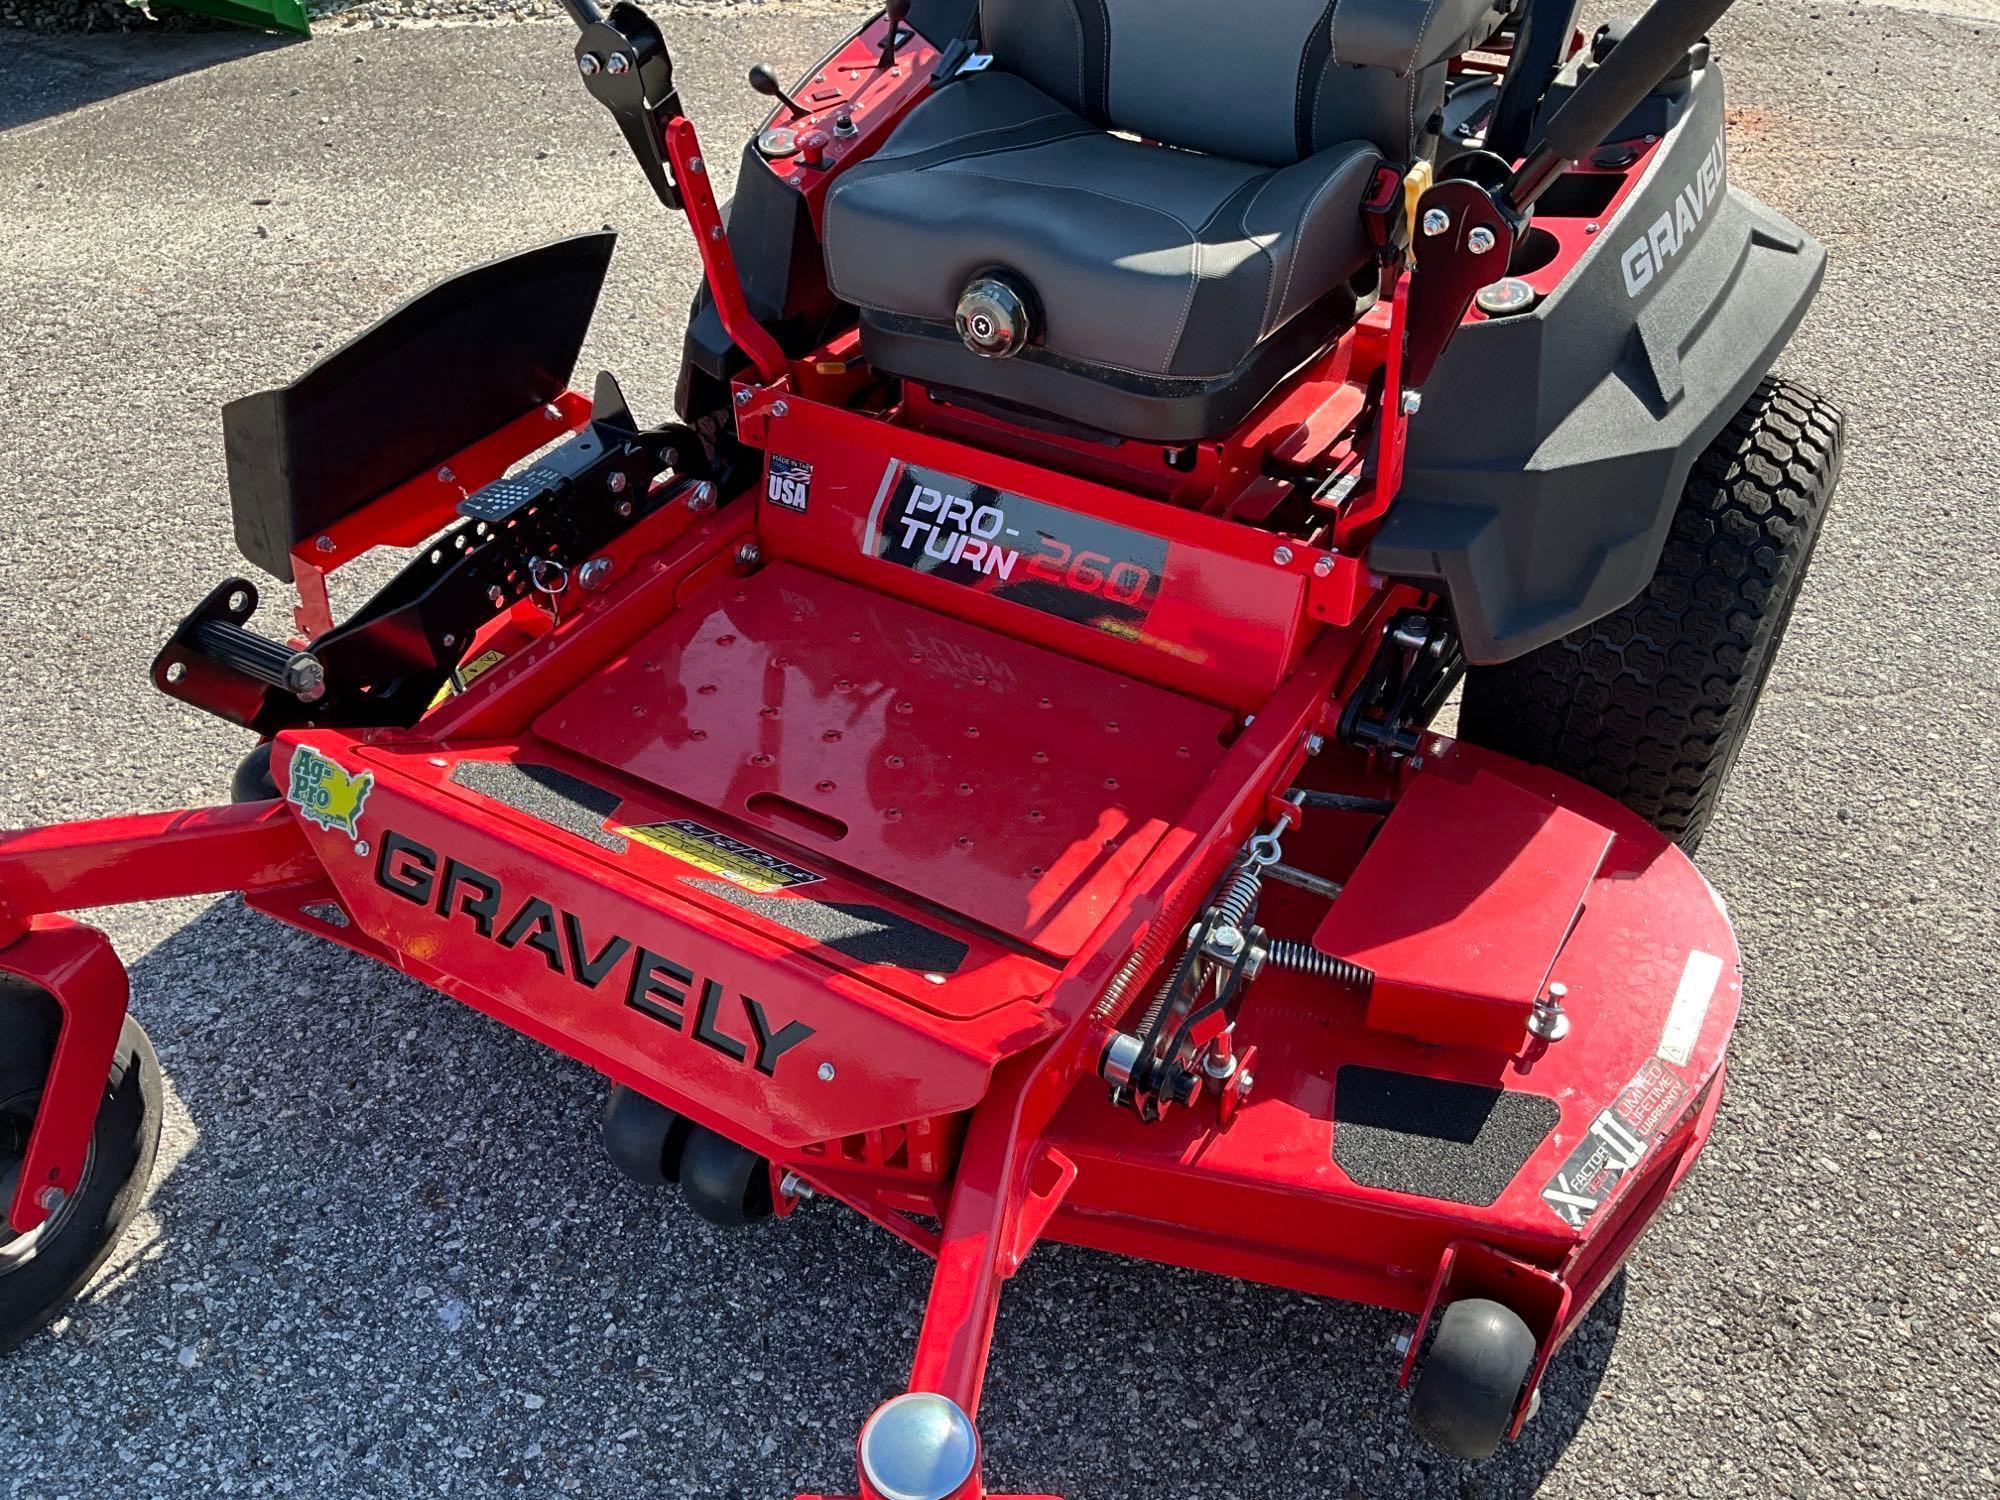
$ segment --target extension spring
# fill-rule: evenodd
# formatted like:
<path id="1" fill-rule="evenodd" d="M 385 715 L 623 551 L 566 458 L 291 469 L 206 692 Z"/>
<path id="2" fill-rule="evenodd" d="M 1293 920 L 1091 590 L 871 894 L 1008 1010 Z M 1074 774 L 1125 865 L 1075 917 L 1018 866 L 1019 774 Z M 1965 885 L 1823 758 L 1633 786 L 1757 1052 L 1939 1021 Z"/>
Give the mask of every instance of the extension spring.
<path id="1" fill-rule="evenodd" d="M 1307 943 L 1291 939 L 1272 938 L 1267 941 L 1266 965 L 1326 981 L 1364 997 L 1372 990 L 1374 975 L 1367 967 L 1322 952 Z"/>

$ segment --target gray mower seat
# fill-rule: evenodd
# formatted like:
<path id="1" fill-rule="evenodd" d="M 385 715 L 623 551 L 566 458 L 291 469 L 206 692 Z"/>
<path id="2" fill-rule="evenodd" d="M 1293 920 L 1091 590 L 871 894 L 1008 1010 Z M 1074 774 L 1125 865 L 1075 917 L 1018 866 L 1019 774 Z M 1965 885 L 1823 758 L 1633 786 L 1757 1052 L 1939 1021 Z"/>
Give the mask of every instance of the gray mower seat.
<path id="1" fill-rule="evenodd" d="M 1446 59 L 1489 32 L 1507 5 L 1485 0 L 1121 0 L 983 0 L 981 36 L 994 68 L 955 78 L 912 111 L 873 158 L 843 173 L 830 192 L 822 222 L 830 287 L 860 309 L 864 352 L 877 369 L 1125 437 L 1180 443 L 1224 432 L 1352 321 L 1355 282 L 1371 260 L 1360 206 L 1378 164 L 1413 160 L 1442 94 Z M 1009 358 L 980 355 L 961 341 L 954 315 L 970 282 L 995 273 L 1021 289 L 1030 308 L 1031 342 Z"/>

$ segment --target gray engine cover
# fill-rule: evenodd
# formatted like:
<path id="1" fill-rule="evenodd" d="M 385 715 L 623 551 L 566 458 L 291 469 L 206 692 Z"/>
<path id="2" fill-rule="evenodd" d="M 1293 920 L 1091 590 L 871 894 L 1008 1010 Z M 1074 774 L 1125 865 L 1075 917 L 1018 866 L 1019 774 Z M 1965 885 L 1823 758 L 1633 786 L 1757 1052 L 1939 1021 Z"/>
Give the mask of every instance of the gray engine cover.
<path id="1" fill-rule="evenodd" d="M 1369 551 L 1377 571 L 1438 586 L 1449 597 L 1470 663 L 1510 660 L 1615 610 L 1637 595 L 1651 578 L 1688 472 L 1704 447 L 1739 409 L 1798 324 L 1824 273 L 1825 250 L 1786 219 L 1723 181 L 1723 77 L 1713 64 L 1697 76 L 1690 105 L 1652 160 L 1640 187 L 1556 291 L 1529 314 L 1472 324 L 1458 331 L 1423 388 L 1424 407 L 1410 424 L 1404 487 Z"/>

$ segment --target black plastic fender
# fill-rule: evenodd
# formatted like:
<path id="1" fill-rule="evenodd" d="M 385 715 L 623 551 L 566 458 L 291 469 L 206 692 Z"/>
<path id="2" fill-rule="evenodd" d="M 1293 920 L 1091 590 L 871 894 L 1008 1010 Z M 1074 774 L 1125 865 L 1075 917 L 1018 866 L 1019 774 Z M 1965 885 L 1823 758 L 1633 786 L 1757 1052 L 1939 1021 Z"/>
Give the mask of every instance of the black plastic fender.
<path id="1" fill-rule="evenodd" d="M 1642 590 L 1652 575 L 1686 476 L 1699 453 L 1744 402 L 1802 319 L 1824 273 L 1824 248 L 1779 214 L 1726 183 L 1723 78 L 1712 64 L 1696 75 L 1690 104 L 1656 152 L 1639 187 L 1556 291 L 1528 314 L 1468 324 L 1454 337 L 1424 385 L 1422 410 L 1411 420 L 1403 490 L 1370 547 L 1369 561 L 1379 572 L 1436 586 L 1448 597 L 1471 664 L 1509 661 L 1621 607 Z"/>

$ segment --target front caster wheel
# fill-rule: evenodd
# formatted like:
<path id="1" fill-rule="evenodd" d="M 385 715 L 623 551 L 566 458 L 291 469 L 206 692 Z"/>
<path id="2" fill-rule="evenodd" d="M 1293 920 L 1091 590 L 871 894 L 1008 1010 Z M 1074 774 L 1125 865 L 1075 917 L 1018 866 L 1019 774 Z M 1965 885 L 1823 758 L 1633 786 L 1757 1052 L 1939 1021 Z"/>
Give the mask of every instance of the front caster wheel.
<path id="1" fill-rule="evenodd" d="M 230 801 L 238 804 L 279 798 L 282 794 L 276 782 L 271 762 L 275 743 L 267 740 L 248 753 L 233 772 L 230 785 Z"/>
<path id="2" fill-rule="evenodd" d="M 1508 1432 L 1524 1380 L 1537 1352 L 1535 1337 L 1520 1318 L 1501 1303 L 1475 1297 L 1448 1305 L 1412 1390 L 1408 1417 L 1419 1435 L 1442 1452 L 1468 1461 L 1489 1457 Z"/>
<path id="3" fill-rule="evenodd" d="M 60 1029 L 60 1010 L 46 994 L 10 985 L 0 989 L 0 1353 L 8 1352 L 56 1317 L 102 1265 L 140 1207 L 155 1159 L 162 1113 L 160 1069 L 151 1044 L 136 1020 L 126 1017 L 78 1188 L 42 1226 L 20 1235 L 5 1223 L 4 1212 L 14 1193 Z"/>
<path id="4" fill-rule="evenodd" d="M 722 1227 L 742 1227 L 768 1218 L 774 1210 L 769 1164 L 764 1158 L 709 1130 L 697 1127 L 689 1133 L 679 1163 L 679 1185 L 690 1206 L 707 1221 Z"/>
<path id="5" fill-rule="evenodd" d="M 601 1124 L 606 1148 L 619 1172 L 640 1185 L 654 1187 L 670 1185 L 678 1180 L 682 1153 L 694 1126 L 675 1112 L 635 1090 L 621 1085 L 612 1088 Z"/>

